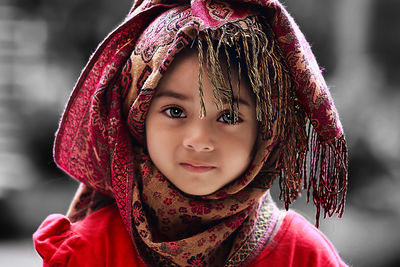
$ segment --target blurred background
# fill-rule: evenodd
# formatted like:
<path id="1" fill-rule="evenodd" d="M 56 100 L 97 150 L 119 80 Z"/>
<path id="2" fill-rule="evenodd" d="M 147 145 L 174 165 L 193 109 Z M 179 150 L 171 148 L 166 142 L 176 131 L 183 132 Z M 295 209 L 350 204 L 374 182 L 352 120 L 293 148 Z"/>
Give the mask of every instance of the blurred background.
<path id="1" fill-rule="evenodd" d="M 90 0 L 0 0 L 0 252 L 1 266 L 41 266 L 41 260 L 32 247 L 31 235 L 49 213 L 65 213 L 78 184 L 57 169 L 52 160 L 52 144 L 61 114 L 76 80 L 91 54 L 102 39 L 121 22 L 131 6 L 132 1 Z M 354 266 L 400 266 L 400 156 L 400 49 L 399 20 L 400 0 L 284 0 L 285 4 L 307 37 L 325 74 L 347 135 L 350 157 L 349 189 L 346 210 L 342 219 L 334 218 L 322 220 L 320 228 L 331 240 L 347 263 Z M 294 207 L 314 223 L 314 209 L 302 197 L 295 203 Z M 275 197 L 279 194 L 275 185 L 272 192 Z"/>

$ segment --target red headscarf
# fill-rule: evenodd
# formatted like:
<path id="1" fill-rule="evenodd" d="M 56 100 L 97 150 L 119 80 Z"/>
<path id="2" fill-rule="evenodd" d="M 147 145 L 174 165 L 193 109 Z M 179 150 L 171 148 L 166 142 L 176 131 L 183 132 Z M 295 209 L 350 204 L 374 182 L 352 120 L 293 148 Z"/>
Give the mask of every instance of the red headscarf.
<path id="1" fill-rule="evenodd" d="M 57 134 L 54 151 L 55 160 L 59 167 L 83 184 L 77 194 L 69 214 L 72 220 L 79 220 L 88 215 L 95 206 L 106 202 L 99 196 L 104 194 L 115 200 L 124 223 L 134 242 L 143 252 L 143 256 L 148 263 L 188 265 L 198 263 L 235 265 L 255 251 L 257 243 L 274 215 L 270 199 L 265 195 L 275 177 L 280 176 L 281 193 L 287 205 L 298 195 L 302 179 L 317 206 L 317 219 L 321 208 L 329 215 L 343 212 L 347 173 L 347 151 L 341 124 L 324 80 L 308 44 L 291 17 L 277 1 L 190 1 L 160 1 L 136 1 L 125 22 L 106 38 L 91 58 L 80 77 L 67 106 Z M 242 56 L 245 60 L 250 82 L 257 99 L 257 114 L 262 126 L 258 139 L 256 154 L 247 171 L 235 181 L 210 195 L 201 197 L 187 196 L 174 187 L 152 163 L 144 145 L 144 124 L 146 113 L 159 81 L 172 62 L 176 54 L 194 42 L 197 37 L 200 53 L 204 44 L 213 47 L 213 41 L 221 39 L 224 46 L 241 42 Z M 218 59 L 213 49 L 207 49 L 206 60 Z M 344 174 L 343 185 L 339 185 L 340 172 Z M 305 117 L 311 122 L 307 132 Z M 255 62 L 259 55 L 261 62 Z"/>

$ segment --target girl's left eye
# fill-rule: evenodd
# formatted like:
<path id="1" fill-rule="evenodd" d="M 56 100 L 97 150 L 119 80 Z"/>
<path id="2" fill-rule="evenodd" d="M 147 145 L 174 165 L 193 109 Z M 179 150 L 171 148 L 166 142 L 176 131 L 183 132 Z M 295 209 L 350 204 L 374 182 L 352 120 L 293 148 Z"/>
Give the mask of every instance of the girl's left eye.
<path id="1" fill-rule="evenodd" d="M 232 124 L 232 125 L 234 124 L 233 119 L 230 112 L 229 111 L 224 113 L 219 117 L 218 121 L 221 122 L 228 124 Z M 236 122 L 240 122 L 241 121 L 238 117 Z"/>

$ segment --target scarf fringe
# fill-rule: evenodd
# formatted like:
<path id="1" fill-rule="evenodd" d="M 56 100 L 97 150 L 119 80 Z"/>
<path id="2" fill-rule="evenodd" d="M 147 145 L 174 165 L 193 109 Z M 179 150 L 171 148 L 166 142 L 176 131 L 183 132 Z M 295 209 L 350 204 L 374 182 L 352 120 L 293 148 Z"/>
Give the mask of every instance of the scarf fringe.
<path id="1" fill-rule="evenodd" d="M 260 30 L 262 26 L 255 17 L 250 17 L 245 20 L 228 23 L 217 29 L 206 29 L 199 33 L 200 38 L 196 39 L 198 44 L 199 58 L 199 74 L 198 78 L 201 110 L 200 117 L 206 116 L 206 112 L 204 104 L 204 98 L 202 86 L 203 67 L 205 63 L 207 67 L 207 74 L 214 88 L 213 93 L 217 109 L 221 110 L 224 102 L 229 103 L 233 125 L 238 121 L 239 107 L 239 101 L 234 101 L 234 90 L 238 90 L 236 95 L 240 95 L 241 76 L 244 69 L 247 71 L 249 82 L 255 97 L 256 107 L 256 117 L 259 122 L 266 123 L 266 129 L 271 130 L 271 124 L 277 109 L 272 107 L 271 94 L 272 82 L 270 79 L 270 71 L 274 73 L 274 81 L 279 79 L 282 71 L 279 64 L 275 64 L 274 51 L 274 41 L 267 37 L 267 34 Z M 233 62 L 237 63 L 238 78 L 236 85 L 232 82 L 231 67 Z M 227 69 L 226 71 L 221 64 L 221 56 L 225 57 Z M 283 87 L 279 89 L 283 92 Z M 267 60 L 258 60 L 262 58 Z M 276 84 L 282 84 L 277 81 Z"/>
<path id="2" fill-rule="evenodd" d="M 347 173 L 348 167 L 347 162 L 347 147 L 344 136 L 332 142 L 321 142 L 318 138 L 316 131 L 312 131 L 311 137 L 310 160 L 310 174 L 308 184 L 306 182 L 304 186 L 307 190 L 307 200 L 310 200 L 310 191 L 312 191 L 313 200 L 317 208 L 316 218 L 317 220 L 317 227 L 320 215 L 321 207 L 324 211 L 324 219 L 328 215 L 330 218 L 336 212 L 340 218 L 344 211 L 345 200 L 347 191 Z M 343 176 L 341 181 L 339 177 Z"/>
<path id="3" fill-rule="evenodd" d="M 348 172 L 347 147 L 344 135 L 336 140 L 327 142 L 319 140 L 319 135 L 310 125 L 307 133 L 308 139 L 308 147 L 306 151 L 302 151 L 296 155 L 295 164 L 288 168 L 282 168 L 279 183 L 281 191 L 279 198 L 284 200 L 286 209 L 288 209 L 290 204 L 294 202 L 297 196 L 301 194 L 301 182 L 304 181 L 303 188 L 307 190 L 307 202 L 309 202 L 311 197 L 316 207 L 316 227 L 319 227 L 319 221 L 322 209 L 324 214 L 322 218 L 331 217 L 334 213 L 338 213 L 338 217 L 342 217 L 344 211 L 347 189 L 347 170 Z M 288 166 L 286 162 L 285 166 Z"/>
<path id="4" fill-rule="evenodd" d="M 249 17 L 243 20 L 226 24 L 217 29 L 206 29 L 200 32 L 197 39 L 199 55 L 199 90 L 201 110 L 200 117 L 206 116 L 202 86 L 203 66 L 207 65 L 207 74 L 214 88 L 213 93 L 217 109 L 221 110 L 225 101 L 230 106 L 232 123 L 236 123 L 238 119 L 239 104 L 234 98 L 234 89 L 240 94 L 241 75 L 244 70 L 254 94 L 256 105 L 256 116 L 260 124 L 261 133 L 266 140 L 272 136 L 272 124 L 278 123 L 278 135 L 281 139 L 279 164 L 280 174 L 279 184 L 281 189 L 280 198 L 284 200 L 286 210 L 301 193 L 302 185 L 307 191 L 307 202 L 311 194 L 316 208 L 316 224 L 318 228 L 321 208 L 324 212 L 324 217 L 338 213 L 340 218 L 343 214 L 347 185 L 347 149 L 344 137 L 330 142 L 321 141 L 319 135 L 312 127 L 296 96 L 293 80 L 283 55 L 275 41 L 276 39 L 272 30 L 266 22 L 259 21 L 260 17 Z M 233 86 L 230 68 L 236 62 L 238 72 L 237 89 Z M 224 69 L 220 61 L 225 55 L 227 70 Z"/>

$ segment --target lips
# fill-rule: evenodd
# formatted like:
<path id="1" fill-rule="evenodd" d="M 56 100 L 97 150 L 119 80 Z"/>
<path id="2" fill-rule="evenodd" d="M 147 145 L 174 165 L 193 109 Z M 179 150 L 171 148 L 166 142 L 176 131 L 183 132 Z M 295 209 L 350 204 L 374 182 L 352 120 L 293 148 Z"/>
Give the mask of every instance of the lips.
<path id="1" fill-rule="evenodd" d="M 205 163 L 189 161 L 188 161 L 180 163 L 180 164 L 184 169 L 191 172 L 202 173 L 210 171 L 216 168 L 215 166 Z"/>

